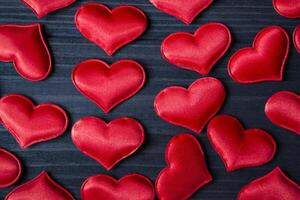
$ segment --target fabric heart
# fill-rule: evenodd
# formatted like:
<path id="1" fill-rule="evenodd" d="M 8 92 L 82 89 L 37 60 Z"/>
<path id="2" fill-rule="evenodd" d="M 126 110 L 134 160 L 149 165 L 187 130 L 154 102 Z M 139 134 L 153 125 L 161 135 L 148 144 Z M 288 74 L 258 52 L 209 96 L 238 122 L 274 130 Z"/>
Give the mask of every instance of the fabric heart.
<path id="1" fill-rule="evenodd" d="M 174 33 L 167 37 L 163 42 L 161 46 L 161 52 L 163 57 L 168 61 L 176 66 L 195 71 L 203 75 L 207 75 L 212 67 L 225 53 L 228 49 L 230 45 L 231 41 L 231 35 L 229 29 L 224 25 L 220 23 L 208 23 L 196 29 L 198 30 L 193 34 L 182 32 Z"/>
<path id="2" fill-rule="evenodd" d="M 240 168 L 247 167 L 259 166 L 264 164 L 270 161 L 274 157 L 276 150 L 276 143 L 270 134 L 260 129 L 251 129 L 245 130 L 241 123 L 235 118 L 231 116 L 227 115 L 219 115 L 211 120 L 207 128 L 209 140 L 215 150 L 222 159 L 226 167 L 227 171 L 232 171 L 236 170 Z"/>
<path id="3" fill-rule="evenodd" d="M 114 107 L 123 101 L 131 97 L 135 94 L 141 89 L 145 82 L 145 74 L 144 70 L 142 66 L 136 62 L 131 60 L 121 60 L 115 63 L 110 66 L 101 60 L 92 59 L 83 62 L 76 66 L 72 74 L 72 79 L 75 86 L 82 94 L 90 99 L 98 105 L 103 111 L 107 113 Z"/>
<path id="4" fill-rule="evenodd" d="M 158 176 L 155 185 L 158 197 L 161 200 L 186 200 L 194 193 L 199 189 L 212 180 L 211 175 L 207 168 L 203 152 L 201 147 L 199 143 L 195 137 L 189 134 L 182 133 L 175 136 L 170 140 L 166 148 L 165 154 L 165 158 L 167 163 L 167 167 L 162 170 Z"/>
<path id="5" fill-rule="evenodd" d="M 300 25 L 298 25 L 295 29 L 293 35 L 293 39 L 295 47 L 300 54 Z"/>
<path id="6" fill-rule="evenodd" d="M 144 130 L 140 123 L 133 119 L 124 117 L 122 118 L 116 119 L 107 124 L 101 119 L 94 117 L 85 117 L 76 122 L 72 129 L 72 138 L 75 145 L 84 153 L 97 161 L 108 170 L 109 170 L 116 164 L 121 160 L 129 156 L 135 152 L 142 144 L 144 140 Z"/>
<path id="7" fill-rule="evenodd" d="M 24 96 L 15 94 L 7 95 L 0 99 L 0 116 L 1 122 L 6 129 L 13 135 L 19 144 L 21 148 L 25 148 L 33 144 L 49 140 L 57 137 L 63 134 L 67 127 L 68 123 L 68 119 L 66 114 L 64 110 L 58 106 L 53 104 L 42 104 L 35 106 L 31 101 L 31 100 Z"/>
<path id="8" fill-rule="evenodd" d="M 273 0 L 273 6 L 278 13 L 283 16 L 289 18 L 300 18 L 300 1 L 298 0 Z"/>
<path id="9" fill-rule="evenodd" d="M 254 83 L 266 81 L 278 81 L 282 80 L 282 75 L 284 67 L 289 51 L 289 47 L 290 43 L 288 34 L 285 30 L 278 26 L 269 26 L 260 31 L 257 35 L 253 43 L 253 48 L 245 48 L 238 51 L 230 58 L 228 65 L 228 71 L 233 80 L 240 83 Z"/>
<path id="10" fill-rule="evenodd" d="M 132 174 L 125 176 L 118 180 L 116 180 L 110 176 L 101 174 L 101 175 L 92 176 L 86 180 L 83 184 L 81 188 L 81 194 L 82 200 L 108 199 L 111 200 L 155 200 L 155 193 L 153 185 L 151 181 L 147 177 L 137 174 Z"/>
<path id="11" fill-rule="evenodd" d="M 96 44 L 104 50 L 108 55 L 112 55 L 118 49 L 134 40 L 138 37 L 146 30 L 147 26 L 147 18 L 143 12 L 139 9 L 135 7 L 131 6 L 121 6 L 114 9 L 112 11 L 104 5 L 96 3 L 87 3 L 79 8 L 76 14 L 75 18 L 75 22 L 78 29 L 81 34 L 91 41 Z"/>
<path id="12" fill-rule="evenodd" d="M 283 173 L 279 167 L 277 167 L 266 175 L 253 181 L 247 185 L 242 188 L 238 195 L 238 200 L 256 200 L 260 199 L 267 200 L 300 200 L 300 187 Z"/>
<path id="13" fill-rule="evenodd" d="M 187 24 L 189 24 L 193 21 L 195 17 L 210 5 L 213 1 L 214 0 L 171 0 L 173 1 L 167 0 L 150 0 L 150 1 L 155 7 L 164 12 L 168 14 L 177 18 Z"/>
<path id="14" fill-rule="evenodd" d="M 154 103 L 155 110 L 158 116 L 172 124 L 184 127 L 198 133 L 202 132 L 201 131 L 209 120 L 212 117 L 218 112 L 222 105 L 224 101 L 225 97 L 225 90 L 222 84 L 219 80 L 214 78 L 209 77 L 207 78 L 202 78 L 197 80 L 190 85 L 188 89 L 181 87 L 175 86 L 167 88 L 161 91 L 156 97 Z"/>
<path id="15" fill-rule="evenodd" d="M 43 38 L 42 32 L 40 24 L 32 24 L 30 25 L 0 25 L 0 61 L 5 62 L 13 62 L 16 70 L 22 77 L 28 80 L 34 81 L 38 81 L 46 78 L 50 72 L 52 67 L 51 58 L 49 51 L 45 42 Z"/>

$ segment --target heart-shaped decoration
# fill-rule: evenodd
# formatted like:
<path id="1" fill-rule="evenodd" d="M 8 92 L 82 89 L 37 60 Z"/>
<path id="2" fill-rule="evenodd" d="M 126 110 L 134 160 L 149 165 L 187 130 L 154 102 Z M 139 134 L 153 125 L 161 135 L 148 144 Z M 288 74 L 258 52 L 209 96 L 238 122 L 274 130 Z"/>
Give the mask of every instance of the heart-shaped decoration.
<path id="1" fill-rule="evenodd" d="M 170 140 L 166 148 L 165 155 L 165 159 L 167 163 L 167 167 L 163 169 L 160 173 L 157 178 L 155 187 L 157 192 L 158 198 L 162 200 L 180 200 L 187 199 L 194 193 L 199 189 L 212 180 L 212 176 L 208 170 L 207 167 L 202 149 L 199 143 L 195 137 L 189 134 L 182 133 L 175 136 Z"/>
<path id="2" fill-rule="evenodd" d="M 278 81 L 282 80 L 282 76 L 285 63 L 289 52 L 289 48 L 290 44 L 289 37 L 286 31 L 282 28 L 278 26 L 269 26 L 260 31 L 257 35 L 253 43 L 253 47 L 241 49 L 234 54 L 230 59 L 228 65 L 228 70 L 229 74 L 234 81 L 241 83 L 254 83 L 266 81 Z"/>
<path id="3" fill-rule="evenodd" d="M 116 119 L 107 124 L 101 119 L 94 117 L 87 117 L 81 119 L 75 123 L 72 129 L 72 138 L 75 145 L 84 153 L 98 162 L 108 170 L 109 170 L 116 164 L 120 161 L 134 153 L 142 144 L 144 140 L 144 130 L 141 124 L 137 121 L 133 119 L 124 117 L 122 118 Z"/>
<path id="4" fill-rule="evenodd" d="M 1 122 L 6 129 L 13 135 L 19 144 L 21 148 L 25 148 L 34 144 L 56 138 L 64 133 L 67 127 L 68 123 L 68 119 L 66 114 L 64 110 L 58 106 L 53 104 L 41 104 L 37 106 L 34 105 L 31 100 L 24 96 L 16 94 L 11 94 L 4 97 L 0 99 L 0 116 Z"/>
<path id="5" fill-rule="evenodd" d="M 16 70 L 22 77 L 28 80 L 34 81 L 38 81 L 46 78 L 50 72 L 52 67 L 51 57 L 45 41 L 44 41 L 40 24 L 32 24 L 30 25 L 0 25 L 0 61 L 5 62 L 13 62 Z"/>
<path id="6" fill-rule="evenodd" d="M 300 53 L 300 25 L 298 25 L 295 29 L 293 35 L 293 39 L 296 50 Z"/>
<path id="7" fill-rule="evenodd" d="M 212 119 L 209 124 L 207 129 L 208 135 L 209 140 L 215 150 L 222 159 L 226 167 L 227 171 L 233 171 L 245 167 L 251 167 L 263 165 L 273 159 L 276 151 L 276 143 L 272 136 L 266 132 L 260 129 L 251 129 L 245 130 L 241 123 L 235 118 L 231 116 L 227 115 L 219 115 Z"/>
<path id="8" fill-rule="evenodd" d="M 82 200 L 108 199 L 111 200 L 155 200 L 155 193 L 153 185 L 151 181 L 147 177 L 137 174 L 132 174 L 125 176 L 118 180 L 116 180 L 110 176 L 101 174 L 101 175 L 92 176 L 86 180 L 83 184 L 81 188 L 81 194 Z"/>
<path id="9" fill-rule="evenodd" d="M 82 94 L 90 99 L 98 105 L 103 111 L 107 113 L 114 107 L 123 101 L 131 97 L 135 94 L 141 89 L 145 82 L 145 74 L 144 70 L 142 66 L 136 62 L 131 60 L 121 60 L 115 63 L 110 66 L 103 61 L 94 59 L 90 59 L 81 63 L 74 68 L 72 75 L 72 81 L 75 86 Z"/>
<path id="10" fill-rule="evenodd" d="M 207 75 L 213 66 L 225 53 L 228 49 L 230 45 L 231 41 L 231 34 L 228 28 L 224 25 L 220 23 L 208 23 L 198 28 L 194 34 L 183 32 L 174 33 L 167 37 L 163 42 L 161 46 L 161 52 L 163 57 L 169 62 L 179 67 L 195 71 L 203 75 Z"/>
<path id="11" fill-rule="evenodd" d="M 104 50 L 108 55 L 112 55 L 115 51 L 139 37 L 147 28 L 147 18 L 143 12 L 139 9 L 135 7 L 131 6 L 120 6 L 111 10 L 105 6 L 101 4 L 97 3 L 87 3 L 79 8 L 76 14 L 75 18 L 75 22 L 78 29 L 81 34 L 91 41 L 96 44 Z"/>
<path id="12" fill-rule="evenodd" d="M 283 16 L 289 18 L 300 18 L 300 1 L 298 0 L 273 0 L 273 6 L 278 13 Z"/>
<path id="13" fill-rule="evenodd" d="M 224 88 L 222 84 L 219 80 L 214 78 L 209 77 L 207 78 L 202 78 L 197 80 L 190 85 L 188 89 L 182 87 L 176 86 L 169 87 L 161 91 L 156 97 L 154 103 L 155 110 L 158 116 L 172 124 L 184 127 L 193 131 L 199 134 L 209 120 L 211 118 L 217 113 L 223 104 L 225 97 L 226 93 Z"/>

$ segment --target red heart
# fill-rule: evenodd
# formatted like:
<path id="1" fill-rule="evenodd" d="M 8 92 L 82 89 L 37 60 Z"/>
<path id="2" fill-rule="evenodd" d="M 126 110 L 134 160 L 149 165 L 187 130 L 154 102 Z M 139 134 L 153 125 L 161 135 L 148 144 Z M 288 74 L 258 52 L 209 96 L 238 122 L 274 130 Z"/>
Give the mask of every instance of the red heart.
<path id="1" fill-rule="evenodd" d="M 247 185 L 242 188 L 238 195 L 238 200 L 256 200 L 260 199 L 267 200 L 300 200 L 300 187 L 283 173 L 279 167 L 277 167 L 266 175 L 253 181 Z"/>
<path id="2" fill-rule="evenodd" d="M 63 134 L 67 127 L 68 123 L 68 119 L 66 114 L 64 110 L 58 106 L 53 104 L 42 104 L 35 106 L 29 99 L 24 96 L 15 94 L 5 96 L 0 99 L 0 115 L 1 121 L 4 126 L 15 138 L 21 147 L 24 148 L 36 143 L 46 141 L 57 137 Z"/>
<path id="3" fill-rule="evenodd" d="M 144 140 L 144 132 L 143 128 L 139 122 L 133 119 L 129 118 L 122 118 L 116 119 L 107 124 L 101 119 L 94 117 L 87 117 L 81 119 L 75 123 L 72 129 L 72 138 L 75 145 L 84 153 L 94 159 L 98 162 L 108 170 L 109 170 L 116 164 L 120 161 L 134 153 L 142 144 Z"/>
<path id="4" fill-rule="evenodd" d="M 300 18 L 300 1 L 298 0 L 273 0 L 273 6 L 278 13 L 283 16 L 289 18 Z"/>
<path id="5" fill-rule="evenodd" d="M 218 154 L 222 159 L 226 167 L 227 171 L 233 171 L 245 167 L 250 167 L 263 165 L 273 159 L 276 151 L 276 143 L 271 135 L 264 131 L 260 129 L 251 129 L 245 130 L 242 124 L 235 118 L 231 116 L 227 115 L 219 115 L 211 120 L 209 124 L 207 129 L 208 135 L 210 142 Z"/>
<path id="6" fill-rule="evenodd" d="M 289 51 L 289 47 L 290 43 L 288 34 L 285 30 L 278 26 L 270 26 L 265 28 L 259 32 L 254 40 L 252 48 L 247 48 L 241 49 L 234 54 L 230 59 L 228 66 L 228 71 L 233 80 L 240 83 L 253 83 L 267 81 L 278 81 L 282 80 L 282 75 L 284 67 Z"/>
<path id="7" fill-rule="evenodd" d="M 111 200 L 155 200 L 155 193 L 152 182 L 146 177 L 138 174 L 131 174 L 121 178 L 121 179 L 117 180 L 107 175 L 99 175 L 93 176 L 87 179 L 83 184 L 81 188 L 81 192 L 82 200 L 108 199 Z"/>
<path id="8" fill-rule="evenodd" d="M 15 68 L 20 75 L 24 78 L 28 80 L 35 81 L 41 80 L 46 78 L 50 72 L 52 67 L 51 58 L 49 51 L 43 37 L 40 24 L 33 24 L 29 25 L 0 25 L 0 61 L 7 62 L 14 62 Z"/>
<path id="9" fill-rule="evenodd" d="M 131 6 L 121 6 L 114 9 L 112 11 L 104 5 L 96 3 L 87 3 L 79 8 L 76 14 L 75 18 L 75 22 L 78 29 L 81 34 L 91 41 L 96 44 L 100 47 L 109 55 L 111 55 L 118 49 L 134 40 L 142 34 L 146 30 L 147 26 L 147 18 L 143 12 L 139 9 L 135 7 Z"/>
<path id="10" fill-rule="evenodd" d="M 295 47 L 300 54 L 300 25 L 298 25 L 295 29 L 293 35 L 293 39 Z"/>
<path id="11" fill-rule="evenodd" d="M 184 127 L 198 133 L 200 133 L 209 119 L 215 115 L 221 107 L 224 101 L 225 97 L 225 90 L 222 84 L 218 79 L 212 78 L 202 78 L 197 80 L 190 85 L 188 89 L 181 87 L 175 86 L 167 88 L 161 91 L 156 97 L 154 103 L 155 110 L 158 116 L 172 124 Z"/>
<path id="12" fill-rule="evenodd" d="M 72 79 L 75 86 L 82 94 L 90 99 L 98 105 L 103 111 L 107 113 L 114 107 L 123 101 L 131 97 L 135 94 L 141 89 L 145 82 L 145 74 L 144 70 L 142 66 L 136 62 L 131 60 L 121 60 L 115 63 L 110 66 L 103 61 L 94 59 L 92 59 L 83 62 L 76 66 L 72 74 Z"/>
<path id="13" fill-rule="evenodd" d="M 187 24 L 190 24 L 198 14 L 208 7 L 213 1 L 214 0 L 187 0 L 189 1 L 183 0 L 171 0 L 173 1 L 167 0 L 150 0 L 150 1 L 155 7 L 164 12 L 168 14 L 177 18 Z"/>
<path id="14" fill-rule="evenodd" d="M 167 163 L 167 167 L 162 170 L 158 176 L 155 185 L 158 197 L 161 200 L 172 200 L 187 199 L 194 193 L 199 189 L 212 180 L 210 173 L 207 168 L 203 152 L 201 147 L 199 143 L 195 137 L 189 134 L 182 133 L 175 136 L 170 140 L 166 148 L 165 154 L 165 158 Z"/>

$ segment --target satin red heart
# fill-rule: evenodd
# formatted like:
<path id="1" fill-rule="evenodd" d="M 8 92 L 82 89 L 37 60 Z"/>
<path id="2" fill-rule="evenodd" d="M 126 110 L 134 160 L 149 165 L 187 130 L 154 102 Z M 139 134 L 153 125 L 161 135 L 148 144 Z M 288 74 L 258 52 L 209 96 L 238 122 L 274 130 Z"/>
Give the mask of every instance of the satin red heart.
<path id="1" fill-rule="evenodd" d="M 224 88 L 222 84 L 219 80 L 214 78 L 209 77 L 207 78 L 201 78 L 197 80 L 190 85 L 188 89 L 182 87 L 176 86 L 169 87 L 161 91 L 156 97 L 154 103 L 154 107 L 156 112 L 158 116 L 170 123 L 176 125 L 184 127 L 193 131 L 199 134 L 209 120 L 211 118 L 218 112 L 224 102 L 226 93 Z"/>
<path id="2" fill-rule="evenodd" d="M 72 76 L 72 81 L 75 86 L 82 94 L 90 99 L 98 105 L 103 111 L 107 113 L 114 107 L 123 101 L 131 97 L 135 94 L 141 89 L 145 82 L 145 74 L 144 70 L 142 66 L 136 62 L 131 60 L 121 60 L 115 63 L 110 66 L 101 60 L 92 59 L 83 62 L 77 65 L 73 71 Z"/>
<path id="3" fill-rule="evenodd" d="M 25 148 L 37 143 L 45 141 L 56 138 L 64 133 L 67 127 L 68 123 L 68 119 L 66 114 L 64 110 L 58 106 L 53 104 L 42 104 L 35 106 L 30 99 L 24 96 L 16 94 L 12 94 L 2 97 L 0 100 L 0 116 L 1 122 L 6 129 L 13 135 L 19 144 L 21 148 Z"/>
<path id="4" fill-rule="evenodd" d="M 41 24 L 22 25 L 18 25 L 8 24 L 6 25 L 0 25 L 0 61 L 5 62 L 13 62 L 16 70 L 22 77 L 28 80 L 34 81 L 38 81 L 46 78 L 50 72 L 52 68 L 51 56 L 42 35 Z"/>
<path id="5" fill-rule="evenodd" d="M 293 35 L 293 39 L 296 50 L 300 53 L 300 25 L 298 25 L 295 29 Z"/>
<path id="6" fill-rule="evenodd" d="M 228 49 L 230 45 L 231 41 L 231 34 L 228 28 L 224 25 L 220 23 L 208 23 L 204 25 L 199 27 L 194 34 L 184 32 L 180 32 L 174 33 L 168 36 L 163 42 L 161 46 L 161 53 L 164 58 L 169 62 L 179 67 L 195 71 L 203 75 L 207 75 L 213 66 L 225 53 Z"/>
<path id="7" fill-rule="evenodd" d="M 254 40 L 252 48 L 247 48 L 241 49 L 234 54 L 230 59 L 228 65 L 228 70 L 229 74 L 234 81 L 241 83 L 254 83 L 266 81 L 278 81 L 282 80 L 283 69 L 288 56 L 290 43 L 288 34 L 285 30 L 278 26 L 269 26 L 260 31 L 256 36 Z"/>
<path id="8" fill-rule="evenodd" d="M 298 0 L 273 0 L 273 6 L 277 12 L 278 13 L 283 16 L 289 18 L 300 18 L 300 1 Z"/>
<path id="9" fill-rule="evenodd" d="M 81 34 L 91 41 L 96 44 L 104 50 L 108 55 L 112 55 L 115 51 L 139 37 L 147 28 L 147 18 L 143 12 L 139 9 L 133 6 L 120 6 L 111 10 L 105 6 L 101 4 L 97 3 L 87 3 L 79 8 L 76 14 L 75 18 L 75 22 L 78 29 Z"/>

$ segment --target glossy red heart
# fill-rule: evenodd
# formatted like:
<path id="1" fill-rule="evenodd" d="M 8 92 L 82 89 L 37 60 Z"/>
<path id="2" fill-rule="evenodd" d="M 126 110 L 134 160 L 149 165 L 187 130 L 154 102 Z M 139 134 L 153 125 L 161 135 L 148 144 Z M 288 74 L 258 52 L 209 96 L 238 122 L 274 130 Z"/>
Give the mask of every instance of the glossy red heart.
<path id="1" fill-rule="evenodd" d="M 210 5 L 213 1 L 214 0 L 171 0 L 173 1 L 167 0 L 150 0 L 150 1 L 155 7 L 164 12 L 168 14 L 177 18 L 187 24 L 189 24 L 193 21 L 195 17 Z"/>
<path id="2" fill-rule="evenodd" d="M 24 96 L 16 94 L 13 94 L 2 97 L 0 100 L 0 116 L 1 122 L 6 129 L 13 135 L 19 144 L 21 148 L 25 148 L 34 144 L 56 138 L 64 133 L 67 127 L 68 123 L 68 119 L 66 114 L 64 110 L 58 106 L 53 104 L 42 104 L 35 106 L 30 99 Z"/>
<path id="3" fill-rule="evenodd" d="M 147 177 L 137 174 L 132 174 L 125 176 L 118 180 L 116 180 L 108 175 L 104 175 L 100 174 L 100 175 L 93 176 L 87 179 L 83 184 L 81 188 L 81 194 L 82 200 L 108 199 L 111 200 L 155 200 L 155 193 L 153 185 L 151 181 Z"/>
<path id="4" fill-rule="evenodd" d="M 15 25 L 9 24 L 7 25 L 0 25 L 0 61 L 5 62 L 13 62 L 16 70 L 22 77 L 28 80 L 34 81 L 38 81 L 46 78 L 50 72 L 52 67 L 51 58 L 49 51 L 45 42 L 43 38 L 42 32 L 40 24 L 22 25 Z"/>
<path id="5" fill-rule="evenodd" d="M 260 31 L 256 36 L 254 40 L 252 48 L 247 48 L 241 49 L 234 54 L 230 59 L 228 65 L 228 70 L 229 74 L 234 81 L 241 83 L 254 83 L 266 81 L 278 81 L 282 80 L 282 76 L 284 67 L 289 51 L 290 42 L 289 41 L 289 36 L 285 30 L 278 26 L 269 26 Z"/>
<path id="6" fill-rule="evenodd" d="M 220 23 L 207 23 L 206 25 L 200 26 L 194 34 L 184 32 L 180 32 L 174 33 L 168 36 L 163 42 L 161 46 L 161 52 L 163 57 L 169 62 L 179 67 L 195 71 L 203 75 L 207 75 L 213 66 L 225 53 L 228 49 L 230 45 L 231 41 L 231 35 L 229 29 L 224 25 Z"/>
<path id="7" fill-rule="evenodd" d="M 295 29 L 293 35 L 293 39 L 296 50 L 300 53 L 300 25 L 298 25 Z"/>
<path id="8" fill-rule="evenodd" d="M 273 0 L 273 6 L 278 13 L 283 16 L 289 18 L 300 18 L 300 1 L 298 0 Z"/>
<path id="9" fill-rule="evenodd" d="M 272 160 L 275 154 L 276 150 L 276 143 L 272 136 L 266 132 L 260 129 L 249 129 L 245 130 L 242 124 L 235 118 L 231 116 L 227 115 L 219 115 L 212 119 L 208 125 L 207 131 L 209 140 L 215 150 L 222 159 L 226 167 L 227 171 L 232 171 L 236 170 L 240 168 L 249 167 L 259 166 L 264 164 Z"/>
<path id="10" fill-rule="evenodd" d="M 193 131 L 199 134 L 209 120 L 211 118 L 218 112 L 224 102 L 226 93 L 224 88 L 222 84 L 219 80 L 214 78 L 209 77 L 207 78 L 201 78 L 197 80 L 190 85 L 188 89 L 182 87 L 176 86 L 169 87 L 161 91 L 156 97 L 154 103 L 155 110 L 158 116 L 172 124 L 184 127 Z"/>
<path id="11" fill-rule="evenodd" d="M 105 123 L 102 119 L 94 117 L 86 117 L 81 119 L 75 123 L 72 129 L 72 138 L 75 145 L 84 153 L 98 162 L 108 170 L 109 170 L 116 164 L 120 161 L 134 153 L 142 144 L 144 140 L 144 130 L 141 124 L 137 121 L 133 119 L 124 117 L 124 118 L 115 119 L 109 123 Z"/>
<path id="12" fill-rule="evenodd" d="M 202 149 L 199 143 L 195 137 L 189 134 L 182 133 L 175 136 L 170 140 L 166 148 L 165 154 L 165 158 L 167 163 L 167 167 L 162 170 L 158 176 L 155 185 L 158 197 L 161 200 L 178 200 L 189 199 L 189 197 L 199 189 L 212 180 L 212 176 L 208 170 L 207 167 Z"/>
<path id="13" fill-rule="evenodd" d="M 290 179 L 283 173 L 279 167 L 277 167 L 266 175 L 253 181 L 247 185 L 242 188 L 238 195 L 238 200 L 256 200 L 260 199 L 265 200 L 300 200 L 300 188 L 298 184 L 294 182 Z"/>
<path id="14" fill-rule="evenodd" d="M 123 101 L 131 97 L 135 94 L 141 89 L 145 82 L 145 74 L 144 70 L 142 66 L 136 62 L 131 60 L 121 60 L 115 63 L 110 66 L 103 61 L 94 59 L 92 59 L 83 62 L 77 65 L 73 71 L 72 76 L 72 81 L 75 86 L 82 94 L 90 99 L 98 105 L 103 111 L 107 113 L 114 107 Z"/>
<path id="15" fill-rule="evenodd" d="M 78 29 L 81 34 L 91 41 L 96 44 L 104 50 L 108 55 L 112 55 L 115 51 L 134 40 L 138 37 L 146 30 L 147 26 L 147 18 L 143 12 L 139 9 L 135 7 L 131 6 L 120 6 L 111 10 L 105 6 L 101 4 L 97 3 L 87 3 L 79 8 L 76 14 L 75 18 L 75 22 Z"/>

